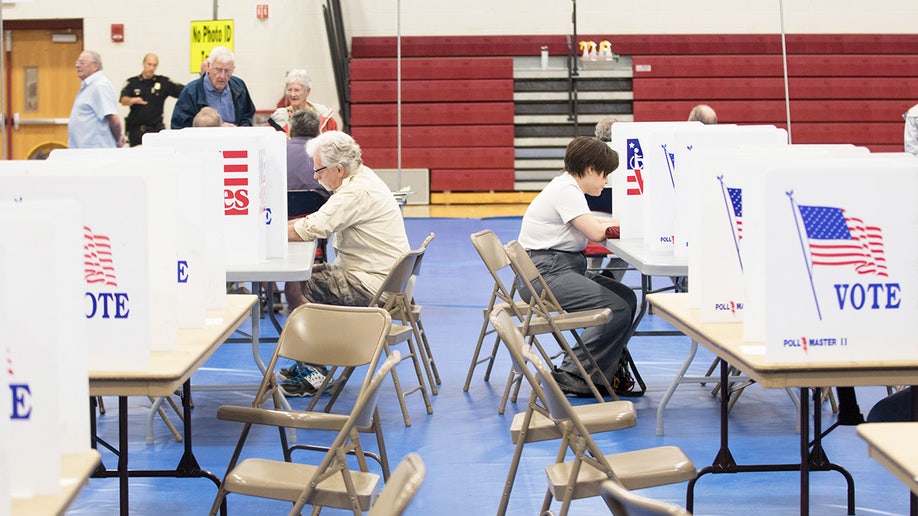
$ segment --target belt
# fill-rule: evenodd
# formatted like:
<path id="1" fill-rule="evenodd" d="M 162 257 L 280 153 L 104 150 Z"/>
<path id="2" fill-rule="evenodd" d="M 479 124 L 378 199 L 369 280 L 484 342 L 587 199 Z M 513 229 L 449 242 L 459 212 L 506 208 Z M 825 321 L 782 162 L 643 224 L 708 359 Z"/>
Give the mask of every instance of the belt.
<path id="1" fill-rule="evenodd" d="M 531 256 L 535 255 L 556 254 L 560 253 L 567 254 L 578 255 L 582 255 L 584 251 L 569 251 L 550 249 L 545 250 L 527 250 L 527 253 Z"/>

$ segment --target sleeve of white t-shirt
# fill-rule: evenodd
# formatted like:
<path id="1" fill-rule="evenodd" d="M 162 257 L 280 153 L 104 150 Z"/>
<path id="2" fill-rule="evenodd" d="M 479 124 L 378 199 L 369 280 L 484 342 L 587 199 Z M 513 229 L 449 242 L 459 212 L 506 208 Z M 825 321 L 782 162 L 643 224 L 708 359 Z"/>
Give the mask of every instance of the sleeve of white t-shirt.
<path id="1" fill-rule="evenodd" d="M 565 225 L 575 218 L 583 214 L 590 212 L 588 204 L 582 191 L 578 188 L 576 184 L 566 184 L 559 192 L 558 198 L 555 207 Z"/>

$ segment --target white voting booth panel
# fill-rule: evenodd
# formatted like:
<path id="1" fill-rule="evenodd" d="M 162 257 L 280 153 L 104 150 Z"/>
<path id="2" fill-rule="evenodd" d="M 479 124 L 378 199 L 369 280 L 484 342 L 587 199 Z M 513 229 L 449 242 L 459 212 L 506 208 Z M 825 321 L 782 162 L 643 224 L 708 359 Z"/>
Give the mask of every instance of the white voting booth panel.
<path id="1" fill-rule="evenodd" d="M 645 219 L 644 210 L 644 201 L 645 187 L 650 176 L 666 181 L 670 174 L 663 160 L 658 160 L 658 164 L 663 166 L 651 170 L 647 159 L 651 153 L 663 154 L 666 150 L 661 146 L 666 143 L 659 138 L 660 131 L 664 131 L 679 127 L 700 126 L 700 122 L 619 122 L 613 125 L 610 146 L 618 153 L 620 162 L 619 168 L 611 175 L 614 215 L 620 219 L 622 239 L 643 239 Z"/>
<path id="2" fill-rule="evenodd" d="M 120 176 L 80 175 L 77 164 L 69 164 L 65 174 L 50 173 L 57 164 L 45 161 L 29 162 L 0 162 L 0 198 L 21 200 L 27 202 L 46 200 L 74 200 L 80 204 L 83 216 L 82 241 L 83 255 L 80 261 L 84 281 L 80 312 L 85 320 L 84 333 L 92 338 L 88 341 L 88 369 L 98 371 L 142 370 L 149 368 L 151 343 L 154 339 L 174 345 L 177 340 L 177 329 L 174 324 L 169 327 L 151 317 L 150 258 L 148 235 L 150 231 L 147 184 L 141 177 Z M 174 314 L 171 306 L 164 314 Z"/>
<path id="3" fill-rule="evenodd" d="M 911 158 L 868 157 L 791 165 L 766 172 L 764 187 L 748 191 L 747 220 L 756 225 L 748 233 L 749 240 L 758 240 L 758 249 L 765 249 L 764 263 L 752 260 L 746 275 L 767 274 L 762 301 L 748 305 L 746 318 L 764 317 L 764 338 L 768 360 L 778 362 L 838 362 L 913 358 L 918 352 L 918 268 L 918 245 L 913 235 L 918 222 L 918 160 Z"/>
<path id="4" fill-rule="evenodd" d="M 199 152 L 203 150 L 215 150 L 221 152 L 222 162 L 220 188 L 224 209 L 223 224 L 225 235 L 225 256 L 227 265 L 243 265 L 263 262 L 266 258 L 285 257 L 287 250 L 286 215 L 286 155 L 284 134 L 267 127 L 242 127 L 238 128 L 190 128 L 144 135 L 144 146 L 173 148 L 178 152 Z"/>
<path id="5" fill-rule="evenodd" d="M 785 130 L 770 126 L 702 125 L 674 129 L 672 136 L 673 144 L 669 146 L 673 151 L 672 165 L 676 172 L 674 190 L 664 188 L 656 189 L 648 186 L 645 198 L 645 215 L 658 209 L 669 218 L 647 216 L 648 222 L 645 226 L 645 242 L 654 237 L 650 230 L 657 231 L 657 239 L 672 232 L 674 255 L 688 257 L 691 239 L 699 225 L 695 224 L 694 213 L 697 196 L 692 179 L 694 169 L 716 167 L 717 163 L 710 160 L 699 160 L 695 157 L 703 150 L 715 148 L 738 148 L 749 149 L 761 147 L 787 146 L 787 134 Z"/>
<path id="6" fill-rule="evenodd" d="M 735 322 L 743 320 L 746 294 L 743 271 L 743 264 L 748 251 L 744 238 L 747 231 L 744 218 L 744 192 L 748 188 L 760 184 L 766 170 L 789 161 L 823 160 L 842 155 L 866 155 L 868 150 L 848 145 L 784 145 L 767 147 L 710 147 L 693 150 L 690 159 L 685 162 L 688 178 L 685 182 L 695 202 L 690 203 L 690 213 L 680 213 L 680 218 L 685 217 L 694 220 L 689 257 L 689 276 L 692 280 L 689 296 L 690 305 L 699 309 L 703 322 Z"/>
<path id="7" fill-rule="evenodd" d="M 10 451 L 11 446 L 9 425 L 10 421 L 8 417 L 0 417 L 0 472 L 8 472 Z M 8 516 L 11 512 L 10 479 L 8 474 L 0 475 L 0 516 Z M 9 414 L 11 409 L 10 401 L 7 396 L 0 396 L 0 414 Z M 0 270 L 5 270 L 4 251 L 0 248 Z M 0 385 L 6 387 L 6 378 Z"/>
<path id="8" fill-rule="evenodd" d="M 79 327 L 81 272 L 77 265 L 81 259 L 81 219 L 78 208 L 71 202 L 68 218 L 65 208 L 56 210 L 49 206 L 17 206 L 4 202 L 0 206 L 0 260 L 3 264 L 0 274 L 4 287 L 0 300 L 0 317 L 4 330 L 4 396 L 10 396 L 9 411 L 3 414 L 8 418 L 10 447 L 4 476 L 8 477 L 11 499 L 57 494 L 60 489 L 62 441 L 61 436 L 62 411 L 74 412 L 77 407 L 84 413 L 88 390 L 84 342 Z M 67 408 L 61 394 L 70 385 L 81 390 L 83 397 L 78 401 L 66 398 L 73 405 Z M 76 358 L 75 370 L 81 374 L 65 370 L 65 359 Z M 85 451 L 89 442 L 84 430 L 78 433 L 85 438 L 79 451 Z M 65 328 L 76 332 L 72 341 L 64 333 Z M 42 306 L 42 310 L 23 309 L 37 305 Z M 63 349 L 72 343 L 74 350 Z M 77 420 L 88 424 L 85 417 Z"/>
<path id="9" fill-rule="evenodd" d="M 62 151 L 39 167 L 31 167 L 29 176 L 59 178 L 65 181 L 81 181 L 82 177 L 98 177 L 104 182 L 107 177 L 138 177 L 144 186 L 146 201 L 141 210 L 145 213 L 144 231 L 135 229 L 126 245 L 131 245 L 133 240 L 146 239 L 145 248 L 149 254 L 147 282 L 150 302 L 148 310 L 152 335 L 150 343 L 150 350 L 166 351 L 174 349 L 178 343 L 178 284 L 176 280 L 177 232 L 178 223 L 175 170 L 159 170 L 149 161 L 136 160 L 129 171 L 122 160 L 113 160 L 110 156 L 121 149 L 108 150 L 87 150 L 88 156 L 76 157 L 85 151 Z M 98 202 L 108 218 L 120 218 L 122 213 L 112 210 L 106 210 L 105 205 L 113 202 L 115 197 L 121 197 L 118 191 L 103 188 L 105 196 L 97 200 L 93 197 L 82 197 L 88 202 Z M 126 209 L 134 205 L 130 197 L 116 201 L 124 203 Z M 94 157 L 97 152 L 109 157 Z"/>
<path id="10" fill-rule="evenodd" d="M 152 315 L 160 317 L 157 307 L 161 304 L 163 309 L 171 309 L 178 328 L 204 328 L 208 282 L 205 236 L 207 230 L 205 211 L 211 211 L 213 217 L 219 217 L 221 208 L 215 196 L 209 203 L 205 195 L 204 175 L 205 171 L 201 157 L 190 154 L 177 154 L 170 149 L 147 149 L 137 147 L 129 150 L 119 149 L 66 149 L 53 151 L 48 162 L 60 163 L 92 161 L 93 167 L 89 173 L 105 175 L 136 175 L 143 178 L 149 186 L 151 213 L 155 214 L 150 233 L 151 265 L 154 272 L 150 279 L 154 305 Z M 218 287 L 225 293 L 223 280 Z M 219 249 L 209 251 L 223 256 Z"/>

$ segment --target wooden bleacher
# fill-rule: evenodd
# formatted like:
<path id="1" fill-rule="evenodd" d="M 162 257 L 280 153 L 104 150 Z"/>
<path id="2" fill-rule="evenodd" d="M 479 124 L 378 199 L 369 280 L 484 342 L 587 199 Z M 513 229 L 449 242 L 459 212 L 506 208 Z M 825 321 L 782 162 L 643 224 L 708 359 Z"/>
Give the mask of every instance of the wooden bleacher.
<path id="1" fill-rule="evenodd" d="M 565 35 L 402 37 L 402 167 L 430 169 L 431 192 L 497 192 L 514 190 L 514 135 L 520 136 L 526 129 L 514 124 L 514 57 L 537 56 L 542 45 L 548 45 L 551 55 L 566 55 Z M 902 114 L 918 101 L 918 35 L 837 34 L 831 35 L 788 35 L 786 39 L 793 143 L 849 143 L 866 146 L 873 151 L 902 151 Z M 635 121 L 684 120 L 693 105 L 706 102 L 716 109 L 721 123 L 786 125 L 785 96 L 780 36 L 776 34 L 732 35 L 578 35 L 578 40 L 610 40 L 616 53 L 633 58 L 632 113 Z M 351 63 L 351 132 L 362 145 L 367 162 L 378 168 L 396 168 L 396 39 L 392 37 L 354 37 Z"/>

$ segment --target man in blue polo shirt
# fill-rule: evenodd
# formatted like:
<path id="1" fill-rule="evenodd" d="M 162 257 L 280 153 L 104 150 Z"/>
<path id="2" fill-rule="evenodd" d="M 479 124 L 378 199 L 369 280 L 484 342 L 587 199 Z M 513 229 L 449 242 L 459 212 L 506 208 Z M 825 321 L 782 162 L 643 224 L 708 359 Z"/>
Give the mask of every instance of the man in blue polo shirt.
<path id="1" fill-rule="evenodd" d="M 233 75 L 235 68 L 235 55 L 226 47 L 218 46 L 213 49 L 208 57 L 209 65 L 205 75 L 188 83 L 182 91 L 173 110 L 171 129 L 179 129 L 192 126 L 194 117 L 204 106 L 210 106 L 220 114 L 224 126 L 252 126 L 255 108 L 244 81 Z"/>
<path id="2" fill-rule="evenodd" d="M 122 147 L 126 141 L 122 128 L 121 120 L 118 114 L 115 92 L 111 82 L 101 71 L 103 67 L 100 55 L 92 51 L 82 51 L 75 64 L 77 75 L 82 81 L 81 87 L 75 99 L 68 123 L 68 148 L 107 148 Z"/>

